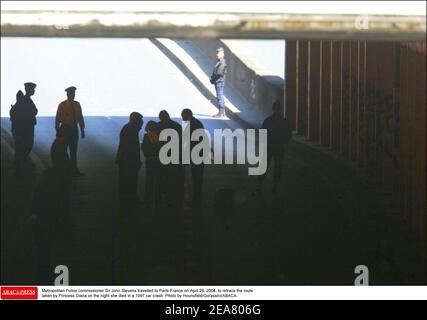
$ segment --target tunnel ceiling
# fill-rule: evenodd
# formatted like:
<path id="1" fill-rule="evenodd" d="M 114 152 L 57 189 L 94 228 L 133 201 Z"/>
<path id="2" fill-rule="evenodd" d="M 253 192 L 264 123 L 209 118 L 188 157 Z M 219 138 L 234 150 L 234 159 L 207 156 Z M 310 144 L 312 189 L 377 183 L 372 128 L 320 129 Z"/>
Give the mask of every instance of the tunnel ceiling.
<path id="1" fill-rule="evenodd" d="M 398 41 L 425 41 L 426 33 L 426 18 L 425 13 L 415 14 L 391 14 L 375 13 L 367 15 L 346 13 L 342 14 L 321 12 L 316 14 L 293 12 L 267 13 L 263 12 L 259 13 L 237 12 L 233 13 L 217 12 L 117 11 L 95 11 L 73 10 L 68 11 L 48 10 L 6 10 L 7 6 L 1 13 L 1 36 L 83 37 L 154 37 L 177 38 L 245 38 L 258 39 L 316 39 Z"/>

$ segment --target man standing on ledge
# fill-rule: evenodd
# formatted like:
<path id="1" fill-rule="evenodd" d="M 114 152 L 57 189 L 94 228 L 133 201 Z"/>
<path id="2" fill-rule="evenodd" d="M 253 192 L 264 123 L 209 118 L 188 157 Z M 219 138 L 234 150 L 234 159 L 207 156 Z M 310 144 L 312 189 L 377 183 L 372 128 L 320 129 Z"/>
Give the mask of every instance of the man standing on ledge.
<path id="1" fill-rule="evenodd" d="M 57 111 L 55 125 L 57 132 L 60 128 L 66 133 L 68 145 L 67 150 L 69 147 L 70 153 L 70 159 L 74 178 L 85 175 L 77 169 L 77 151 L 79 134 L 78 133 L 78 126 L 80 127 L 81 137 L 85 139 L 85 124 L 80 103 L 74 100 L 75 96 L 76 87 L 72 86 L 64 90 L 67 92 L 67 99 L 59 104 Z"/>
<path id="2" fill-rule="evenodd" d="M 227 70 L 227 66 L 224 57 L 224 51 L 222 47 L 221 47 L 216 50 L 217 62 L 215 66 L 211 77 L 210 82 L 215 85 L 216 94 L 217 98 L 217 104 L 219 111 L 214 117 L 218 118 L 225 117 L 224 100 L 224 84 Z"/>

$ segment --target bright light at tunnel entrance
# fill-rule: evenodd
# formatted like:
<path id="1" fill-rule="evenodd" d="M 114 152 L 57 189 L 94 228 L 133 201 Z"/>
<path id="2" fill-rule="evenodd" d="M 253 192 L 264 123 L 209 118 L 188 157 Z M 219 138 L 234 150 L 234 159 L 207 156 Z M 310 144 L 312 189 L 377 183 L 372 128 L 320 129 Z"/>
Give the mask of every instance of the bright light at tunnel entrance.
<path id="1" fill-rule="evenodd" d="M 128 116 L 131 111 L 139 111 L 145 116 L 157 116 L 160 110 L 167 109 L 173 117 L 180 117 L 182 108 L 191 108 L 195 114 L 210 116 L 217 111 L 216 107 L 207 99 L 200 92 L 166 56 L 147 39 L 80 39 L 40 38 L 1 38 L 1 117 L 8 117 L 11 104 L 15 103 L 16 92 L 23 89 L 23 84 L 29 81 L 37 83 L 36 93 L 33 98 L 39 110 L 39 116 L 54 116 L 59 103 L 66 99 L 64 89 L 72 85 L 77 87 L 76 100 L 80 102 L 85 116 Z"/>

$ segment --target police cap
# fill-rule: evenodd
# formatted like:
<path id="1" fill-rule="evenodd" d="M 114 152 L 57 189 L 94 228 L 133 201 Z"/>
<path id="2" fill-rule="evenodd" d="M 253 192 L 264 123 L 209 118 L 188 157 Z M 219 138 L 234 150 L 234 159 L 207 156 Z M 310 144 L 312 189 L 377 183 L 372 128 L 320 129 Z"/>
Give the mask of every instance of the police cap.
<path id="1" fill-rule="evenodd" d="M 72 86 L 69 87 L 64 90 L 67 92 L 75 92 L 76 91 L 76 87 Z"/>
<path id="2" fill-rule="evenodd" d="M 29 89 L 34 89 L 36 86 L 36 84 L 31 82 L 26 82 L 28 83 L 24 83 L 24 86 L 26 90 Z"/>

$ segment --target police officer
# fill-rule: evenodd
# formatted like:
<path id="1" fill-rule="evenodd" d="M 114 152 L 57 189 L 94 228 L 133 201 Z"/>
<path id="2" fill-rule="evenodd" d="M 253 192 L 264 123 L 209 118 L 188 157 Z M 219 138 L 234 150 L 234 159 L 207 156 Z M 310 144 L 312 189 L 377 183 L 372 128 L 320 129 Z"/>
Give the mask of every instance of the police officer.
<path id="1" fill-rule="evenodd" d="M 141 165 L 140 152 L 139 133 L 143 124 L 143 116 L 137 112 L 132 112 L 129 117 L 129 121 L 122 129 L 120 133 L 120 140 L 115 162 L 119 167 L 119 195 L 122 206 L 123 205 L 131 206 L 141 202 L 137 196 L 138 174 Z"/>
<path id="2" fill-rule="evenodd" d="M 282 107 L 279 101 L 275 101 L 273 104 L 273 114 L 264 120 L 262 127 L 263 129 L 267 129 L 267 169 L 272 159 L 274 162 L 274 177 L 273 194 L 277 196 L 278 187 L 281 175 L 285 149 L 285 145 L 291 140 L 292 132 L 289 123 L 283 116 L 283 112 Z M 259 176 L 259 180 L 258 191 L 261 192 L 264 179 L 267 172 Z"/>
<path id="3" fill-rule="evenodd" d="M 59 104 L 57 111 L 55 125 L 57 131 L 61 128 L 67 135 L 68 146 L 70 153 L 70 158 L 74 177 L 83 176 L 84 174 L 78 170 L 77 163 L 77 151 L 79 135 L 78 130 L 78 125 L 80 128 L 81 138 L 85 139 L 85 124 L 80 103 L 74 100 L 75 96 L 76 87 L 72 86 L 65 89 L 67 95 L 67 99 Z"/>
<path id="4" fill-rule="evenodd" d="M 202 191 L 204 171 L 204 163 L 199 164 L 195 164 L 191 158 L 190 165 L 192 178 L 193 190 L 193 200 L 192 204 L 191 204 L 193 208 L 200 208 L 202 203 Z M 192 110 L 188 109 L 183 109 L 181 114 L 183 121 L 187 121 L 190 126 L 190 137 L 195 130 L 200 129 L 204 129 L 202 122 L 193 116 Z M 199 141 L 191 141 L 190 146 L 190 152 L 192 153 L 194 146 L 198 144 L 202 138 L 201 136 Z"/>
<path id="5" fill-rule="evenodd" d="M 22 173 L 23 166 L 28 159 L 28 157 L 32 149 L 34 142 L 34 127 L 36 124 L 36 116 L 38 111 L 30 96 L 34 96 L 36 84 L 31 82 L 24 83 L 25 91 L 25 95 L 23 95 L 21 91 L 18 92 L 17 97 L 17 101 L 15 105 L 13 105 L 10 111 L 10 117 L 12 125 L 12 132 L 15 143 L 15 155 L 14 159 L 15 173 L 18 175 Z"/>
<path id="6" fill-rule="evenodd" d="M 216 96 L 217 98 L 217 106 L 219 110 L 217 114 L 213 117 L 225 117 L 224 100 L 224 87 L 225 79 L 227 71 L 227 67 L 226 62 L 224 58 L 224 49 L 221 47 L 216 50 L 216 54 L 217 60 L 210 79 L 211 84 L 215 85 Z"/>

